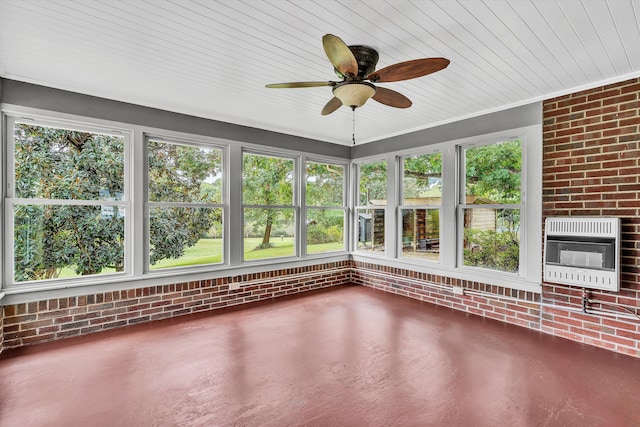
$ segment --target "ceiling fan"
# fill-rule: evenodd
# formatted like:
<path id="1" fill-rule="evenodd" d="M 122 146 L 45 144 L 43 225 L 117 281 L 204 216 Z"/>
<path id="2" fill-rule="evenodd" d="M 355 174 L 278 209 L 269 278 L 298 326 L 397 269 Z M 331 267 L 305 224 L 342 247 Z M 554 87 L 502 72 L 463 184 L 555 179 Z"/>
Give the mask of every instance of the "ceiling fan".
<path id="1" fill-rule="evenodd" d="M 296 82 L 268 84 L 266 88 L 303 88 L 310 87 L 331 86 L 334 97 L 322 109 L 322 115 L 326 115 L 336 111 L 342 104 L 354 110 L 362 106 L 367 100 L 371 98 L 385 105 L 398 108 L 408 108 L 413 104 L 407 97 L 398 92 L 381 87 L 377 87 L 372 83 L 383 83 L 407 80 L 427 75 L 441 70 L 447 67 L 451 61 L 444 58 L 424 58 L 402 62 L 374 71 L 379 58 L 378 52 L 371 47 L 360 45 L 348 46 L 337 36 L 330 34 L 325 34 L 322 39 L 324 50 L 329 60 L 334 67 L 334 71 L 341 81 Z"/>

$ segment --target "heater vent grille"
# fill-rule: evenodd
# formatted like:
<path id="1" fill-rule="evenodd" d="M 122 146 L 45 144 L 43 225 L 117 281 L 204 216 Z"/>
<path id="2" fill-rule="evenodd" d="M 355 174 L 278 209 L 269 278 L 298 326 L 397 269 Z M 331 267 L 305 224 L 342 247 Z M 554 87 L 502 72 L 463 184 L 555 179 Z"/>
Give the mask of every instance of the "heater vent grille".
<path id="1" fill-rule="evenodd" d="M 601 237 L 616 237 L 618 230 L 618 218 L 548 218 L 546 233 L 550 235 L 577 236 L 592 237 L 596 236 Z"/>

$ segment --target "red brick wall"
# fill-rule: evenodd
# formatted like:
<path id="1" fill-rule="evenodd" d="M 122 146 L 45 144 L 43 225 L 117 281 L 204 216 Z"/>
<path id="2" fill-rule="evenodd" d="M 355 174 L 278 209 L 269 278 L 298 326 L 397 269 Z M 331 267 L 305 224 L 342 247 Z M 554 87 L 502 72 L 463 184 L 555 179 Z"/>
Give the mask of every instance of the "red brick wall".
<path id="1" fill-rule="evenodd" d="M 350 261 L 344 261 L 311 266 L 239 275 L 232 278 L 231 282 L 241 284 L 240 290 L 230 290 L 227 278 L 148 287 L 26 303 L 5 306 L 3 332 L 5 349 L 45 342 L 83 334 L 87 334 L 130 325 L 270 299 L 321 288 L 350 283 Z"/>
<path id="2" fill-rule="evenodd" d="M 454 309 L 468 313 L 540 331 L 565 338 L 634 356 L 640 358 L 640 320 L 622 319 L 582 313 L 582 289 L 558 285 L 544 284 L 542 294 L 529 292 L 476 282 L 408 270 L 403 268 L 389 267 L 368 263 L 355 262 L 352 277 L 354 283 L 387 292 Z M 589 292 L 591 298 L 638 305 L 637 298 L 628 299 L 628 289 L 618 294 L 596 291 Z M 464 288 L 464 296 L 454 293 L 454 287 Z"/>
<path id="3" fill-rule="evenodd" d="M 4 312 L 4 307 L 0 306 L 0 352 L 1 354 L 4 348 L 4 330 L 3 326 Z"/>
<path id="4" fill-rule="evenodd" d="M 382 266 L 370 263 L 354 262 L 354 270 L 352 274 L 352 279 L 354 283 L 380 290 L 485 317 L 533 329 L 540 329 L 540 315 L 539 294 L 471 281 L 456 279 L 449 277 L 413 271 L 402 268 Z M 454 294 L 454 287 L 464 288 L 465 295 Z"/>
<path id="5" fill-rule="evenodd" d="M 640 310 L 640 78 L 547 100 L 544 104 L 543 216 L 614 216 L 622 218 L 621 289 L 619 293 L 592 290 L 588 297 L 624 306 L 637 314 Z M 640 320 L 612 318 L 574 312 L 562 309 L 543 308 L 541 329 L 545 332 L 582 342 L 640 357 Z M 575 287 L 543 284 L 543 301 L 576 309 L 582 308 L 582 290 Z M 588 308 L 613 310 L 629 315 L 626 309 L 592 304 Z"/>

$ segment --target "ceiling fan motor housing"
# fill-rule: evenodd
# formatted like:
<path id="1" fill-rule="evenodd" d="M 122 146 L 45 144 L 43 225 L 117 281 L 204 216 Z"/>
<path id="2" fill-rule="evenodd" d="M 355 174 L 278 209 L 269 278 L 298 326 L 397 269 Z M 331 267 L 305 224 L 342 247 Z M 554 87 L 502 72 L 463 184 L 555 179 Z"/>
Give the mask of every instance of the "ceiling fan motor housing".
<path id="1" fill-rule="evenodd" d="M 378 52 L 374 49 L 370 47 L 362 45 L 354 45 L 348 47 L 354 55 L 358 64 L 358 77 L 364 78 L 375 70 L 379 57 Z"/>
<path id="2" fill-rule="evenodd" d="M 358 74 L 357 79 L 359 80 L 364 78 L 375 70 L 379 57 L 378 51 L 368 46 L 360 45 L 354 45 L 352 46 L 348 46 L 355 58 L 358 66 Z M 339 71 L 335 70 L 336 74 L 341 78 L 345 78 Z"/>

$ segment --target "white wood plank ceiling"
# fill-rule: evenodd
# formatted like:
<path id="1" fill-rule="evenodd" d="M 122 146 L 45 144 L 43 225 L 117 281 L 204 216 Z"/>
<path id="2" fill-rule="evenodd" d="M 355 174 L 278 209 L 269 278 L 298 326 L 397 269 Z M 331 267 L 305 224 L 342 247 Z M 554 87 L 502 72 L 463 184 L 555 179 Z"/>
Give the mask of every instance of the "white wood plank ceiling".
<path id="1" fill-rule="evenodd" d="M 415 80 L 383 84 L 413 100 L 411 109 L 390 108 L 371 100 L 355 112 L 356 143 L 364 143 L 523 104 L 640 75 L 640 0 L 401 0 L 297 0 L 293 1 L 129 0 L 0 0 L 0 76 L 8 78 L 167 110 L 346 145 L 351 144 L 353 114 L 345 106 L 325 117 L 319 111 L 332 96 L 330 88 L 266 89 L 266 83 L 338 80 L 322 48 L 321 37 L 328 32 L 337 35 L 350 45 L 363 44 L 377 49 L 380 55 L 377 69 L 402 61 L 425 57 L 446 57 L 452 62 L 447 69 Z"/>

